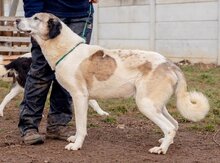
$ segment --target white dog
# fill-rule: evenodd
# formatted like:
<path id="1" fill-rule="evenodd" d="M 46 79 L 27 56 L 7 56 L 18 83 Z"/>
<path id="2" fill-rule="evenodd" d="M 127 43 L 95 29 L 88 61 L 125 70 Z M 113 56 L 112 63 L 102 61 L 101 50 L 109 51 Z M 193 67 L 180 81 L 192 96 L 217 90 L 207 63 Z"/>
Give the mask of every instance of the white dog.
<path id="1" fill-rule="evenodd" d="M 10 63 L 6 65 L 1 65 L 3 60 L 3 56 L 0 56 L 0 77 L 6 75 L 10 77 L 13 77 L 13 83 L 10 91 L 4 98 L 1 104 L 0 105 L 0 116 L 4 117 L 3 116 L 3 113 L 6 106 L 10 101 L 20 93 L 24 91 L 24 88 L 28 71 L 29 71 L 31 63 L 32 63 L 31 54 L 32 53 L 27 53 L 16 59 Z M 107 112 L 103 111 L 95 100 L 89 100 L 89 103 L 92 108 L 100 115 L 109 115 Z"/>
<path id="2" fill-rule="evenodd" d="M 149 151 L 152 153 L 165 154 L 172 143 L 178 128 L 178 124 L 167 111 L 165 106 L 171 95 L 175 93 L 177 97 L 177 107 L 181 114 L 186 118 L 193 121 L 198 121 L 204 118 L 209 110 L 209 104 L 207 99 L 202 93 L 194 92 L 187 92 L 187 85 L 183 74 L 179 68 L 161 55 L 155 52 L 135 50 L 111 50 L 105 49 L 99 46 L 89 45 L 85 44 L 83 39 L 73 32 L 62 22 L 56 17 L 50 14 L 43 13 L 39 13 L 30 18 L 19 19 L 16 21 L 18 30 L 29 32 L 36 40 L 39 44 L 50 66 L 55 72 L 56 77 L 59 83 L 70 93 L 74 100 L 74 104 L 76 125 L 76 134 L 67 139 L 70 142 L 65 148 L 69 150 L 77 150 L 81 148 L 87 133 L 87 117 L 88 101 L 91 97 L 92 99 L 101 98 L 121 98 L 133 96 L 140 111 L 157 125 L 160 127 L 164 134 L 164 138 L 160 139 L 160 146 L 153 147 Z"/>

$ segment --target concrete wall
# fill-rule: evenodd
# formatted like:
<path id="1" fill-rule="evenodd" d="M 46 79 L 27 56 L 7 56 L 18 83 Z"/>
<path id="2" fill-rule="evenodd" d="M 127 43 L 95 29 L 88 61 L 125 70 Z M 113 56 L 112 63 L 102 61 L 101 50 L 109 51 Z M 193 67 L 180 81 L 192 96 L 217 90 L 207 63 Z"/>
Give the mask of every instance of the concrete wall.
<path id="1" fill-rule="evenodd" d="M 111 48 L 135 48 L 147 50 L 155 50 L 174 60 L 189 59 L 194 62 L 202 61 L 203 62 L 211 62 L 220 64 L 219 57 L 219 0 L 140 0 L 100 0 L 99 6 L 97 27 L 99 31 L 96 36 L 99 44 Z"/>
<path id="2" fill-rule="evenodd" d="M 150 29 L 149 31 L 150 19 L 150 6 L 148 0 L 138 0 L 134 1 L 128 0 L 101 0 L 99 4 L 98 19 L 98 40 L 97 38 L 99 44 L 107 47 L 116 48 L 127 48 L 149 49 Z"/>
<path id="3" fill-rule="evenodd" d="M 158 3 L 156 7 L 156 50 L 163 53 L 170 58 L 176 59 L 181 58 L 187 58 L 196 62 L 198 61 L 207 62 L 217 62 L 218 54 L 218 1 L 200 1 L 202 0 L 196 2 L 187 0 L 190 2 L 180 3 L 175 3 L 175 2 L 168 4 Z"/>

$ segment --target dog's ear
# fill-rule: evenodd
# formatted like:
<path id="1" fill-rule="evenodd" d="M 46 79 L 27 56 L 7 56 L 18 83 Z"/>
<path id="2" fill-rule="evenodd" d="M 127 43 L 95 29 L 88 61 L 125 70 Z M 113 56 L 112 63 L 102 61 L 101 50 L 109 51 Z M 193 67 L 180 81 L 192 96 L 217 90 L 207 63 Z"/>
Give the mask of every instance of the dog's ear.
<path id="1" fill-rule="evenodd" d="M 52 39 L 59 35 L 61 31 L 62 27 L 62 25 L 60 21 L 56 19 L 52 18 L 51 17 L 48 21 L 48 29 L 49 31 L 48 36 L 51 40 Z"/>

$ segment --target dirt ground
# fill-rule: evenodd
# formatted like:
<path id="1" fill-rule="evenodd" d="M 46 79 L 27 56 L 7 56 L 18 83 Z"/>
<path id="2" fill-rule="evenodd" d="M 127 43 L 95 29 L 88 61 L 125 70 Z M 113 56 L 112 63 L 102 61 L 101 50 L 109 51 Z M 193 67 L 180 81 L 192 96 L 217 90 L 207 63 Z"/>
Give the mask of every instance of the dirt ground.
<path id="1" fill-rule="evenodd" d="M 217 142 L 220 143 L 220 133 L 209 132 L 205 133 L 187 129 L 187 123 L 181 123 L 179 130 L 176 136 L 174 144 L 171 145 L 166 155 L 159 155 L 151 154 L 147 151 L 153 146 L 158 145 L 158 141 L 162 136 L 162 135 L 158 128 L 151 122 L 144 118 L 137 118 L 138 116 L 135 112 L 120 116 L 117 120 L 117 124 L 110 124 L 104 123 L 99 115 L 94 114 L 89 116 L 89 122 L 88 135 L 82 149 L 78 151 L 68 151 L 63 148 L 68 142 L 56 140 L 47 140 L 43 145 L 29 146 L 25 146 L 21 141 L 19 131 L 17 127 L 18 121 L 18 109 L 16 108 L 14 103 L 10 103 L 6 109 L 5 116 L 0 118 L 0 162 L 5 163 L 71 163 L 86 162 L 91 163 L 96 162 L 101 163 L 116 162 L 125 163 L 129 162 L 139 163 L 144 162 L 148 163 L 152 162 L 171 163 L 189 163 L 193 162 L 195 163 L 199 162 L 210 163 L 220 162 L 220 146 L 213 141 L 213 136 Z M 45 134 L 45 118 L 43 118 L 40 129 L 41 133 Z M 118 128 L 118 124 L 122 124 L 125 125 L 124 129 Z"/>

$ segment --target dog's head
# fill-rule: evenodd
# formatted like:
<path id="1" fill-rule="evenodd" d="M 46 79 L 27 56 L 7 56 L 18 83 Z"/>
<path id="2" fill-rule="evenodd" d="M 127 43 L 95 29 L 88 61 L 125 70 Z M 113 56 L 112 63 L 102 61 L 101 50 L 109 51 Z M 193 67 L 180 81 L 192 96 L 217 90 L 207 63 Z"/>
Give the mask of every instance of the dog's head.
<path id="1" fill-rule="evenodd" d="M 62 27 L 61 21 L 58 18 L 51 14 L 45 13 L 38 13 L 32 16 L 33 17 L 27 18 L 18 19 L 17 18 L 16 23 L 18 30 L 30 33 L 33 36 L 37 36 L 41 38 L 43 40 L 53 39 L 54 38 L 60 34 Z"/>

